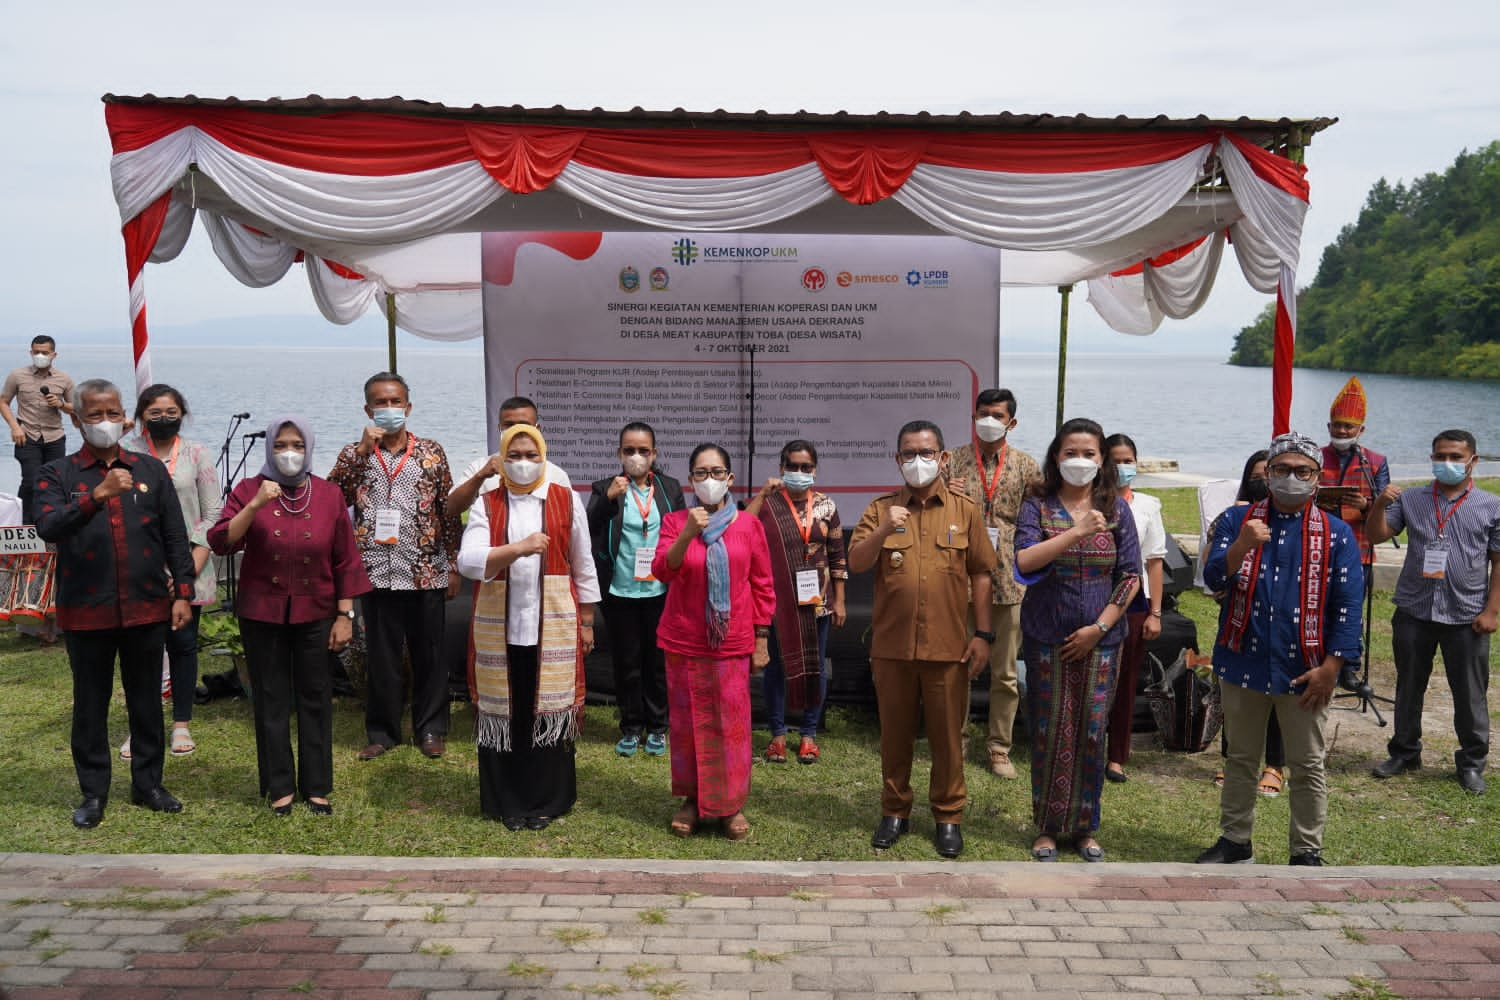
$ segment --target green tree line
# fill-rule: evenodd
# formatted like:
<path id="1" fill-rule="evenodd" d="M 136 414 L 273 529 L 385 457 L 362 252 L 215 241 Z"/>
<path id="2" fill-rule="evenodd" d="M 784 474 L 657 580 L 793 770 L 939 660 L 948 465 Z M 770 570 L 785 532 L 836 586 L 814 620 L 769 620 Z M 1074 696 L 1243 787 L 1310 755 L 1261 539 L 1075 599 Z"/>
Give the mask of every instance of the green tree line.
<path id="1" fill-rule="evenodd" d="M 1345 226 L 1324 252 L 1314 282 L 1299 293 L 1296 364 L 1302 367 L 1500 380 L 1500 144 L 1498 140 L 1475 152 L 1463 151 L 1445 171 L 1393 186 L 1382 178 L 1372 187 L 1356 222 Z M 1238 333 L 1229 363 L 1248 367 L 1271 364 L 1274 304 Z"/>

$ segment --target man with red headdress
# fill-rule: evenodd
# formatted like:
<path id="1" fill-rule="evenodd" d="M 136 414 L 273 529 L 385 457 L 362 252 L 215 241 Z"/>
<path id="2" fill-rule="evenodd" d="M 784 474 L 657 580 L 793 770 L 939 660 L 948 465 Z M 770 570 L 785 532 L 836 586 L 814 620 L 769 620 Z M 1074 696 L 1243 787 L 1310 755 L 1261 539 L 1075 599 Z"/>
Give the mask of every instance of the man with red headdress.
<path id="1" fill-rule="evenodd" d="M 1374 500 L 1390 483 L 1390 473 L 1386 457 L 1360 444 L 1365 428 L 1367 401 L 1362 385 L 1357 377 L 1351 377 L 1336 396 L 1331 406 L 1328 427 L 1330 442 L 1323 448 L 1318 506 L 1346 522 L 1352 528 L 1365 572 L 1366 589 L 1373 585 L 1372 565 L 1374 561 L 1373 546 L 1365 529 L 1365 520 Z M 1357 683 L 1354 664 L 1346 663 L 1340 678 L 1341 687 L 1353 689 Z"/>

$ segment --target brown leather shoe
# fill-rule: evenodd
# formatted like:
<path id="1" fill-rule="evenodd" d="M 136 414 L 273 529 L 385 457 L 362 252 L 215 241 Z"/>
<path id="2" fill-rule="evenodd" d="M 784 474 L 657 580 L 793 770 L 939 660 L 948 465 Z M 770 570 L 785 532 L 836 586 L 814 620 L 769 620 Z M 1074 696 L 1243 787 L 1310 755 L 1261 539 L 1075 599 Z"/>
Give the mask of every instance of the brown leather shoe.
<path id="1" fill-rule="evenodd" d="M 422 736 L 419 746 L 422 754 L 431 759 L 441 758 L 445 752 L 445 741 L 442 736 L 428 732 Z"/>
<path id="2" fill-rule="evenodd" d="M 366 761 L 373 760 L 383 755 L 393 748 L 377 743 L 372 743 L 357 753 L 357 759 L 361 761 Z"/>

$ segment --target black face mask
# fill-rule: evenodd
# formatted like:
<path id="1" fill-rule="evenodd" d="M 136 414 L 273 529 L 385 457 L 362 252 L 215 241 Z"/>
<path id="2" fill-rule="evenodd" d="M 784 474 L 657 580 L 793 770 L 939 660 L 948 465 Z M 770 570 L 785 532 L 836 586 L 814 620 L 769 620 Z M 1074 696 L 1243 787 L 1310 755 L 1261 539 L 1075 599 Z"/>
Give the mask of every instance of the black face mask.
<path id="1" fill-rule="evenodd" d="M 1245 486 L 1243 497 L 1251 503 L 1257 503 L 1268 498 L 1269 494 L 1268 480 L 1257 478 L 1248 481 Z"/>
<path id="2" fill-rule="evenodd" d="M 144 423 L 148 434 L 154 441 L 168 441 L 179 433 L 182 423 L 182 418 L 157 418 L 148 420 Z"/>

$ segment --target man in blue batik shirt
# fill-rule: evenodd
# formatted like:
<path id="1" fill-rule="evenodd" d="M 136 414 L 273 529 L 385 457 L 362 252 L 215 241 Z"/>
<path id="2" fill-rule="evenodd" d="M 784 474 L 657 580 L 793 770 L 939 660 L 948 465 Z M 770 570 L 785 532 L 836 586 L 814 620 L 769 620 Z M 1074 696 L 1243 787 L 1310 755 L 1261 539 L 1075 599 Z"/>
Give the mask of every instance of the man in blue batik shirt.
<path id="1" fill-rule="evenodd" d="M 1359 547 L 1349 526 L 1315 506 L 1322 450 L 1309 438 L 1294 433 L 1277 436 L 1270 446 L 1267 464 L 1270 499 L 1230 508 L 1215 521 L 1203 575 L 1209 588 L 1226 593 L 1213 658 L 1218 675 L 1229 751 L 1221 797 L 1221 837 L 1197 859 L 1198 863 L 1253 863 L 1252 840 L 1257 783 L 1269 714 L 1275 710 L 1294 777 L 1290 790 L 1290 865 L 1320 866 L 1326 811 L 1324 721 L 1342 664 L 1357 662 L 1361 654 L 1361 617 L 1364 582 Z"/>

